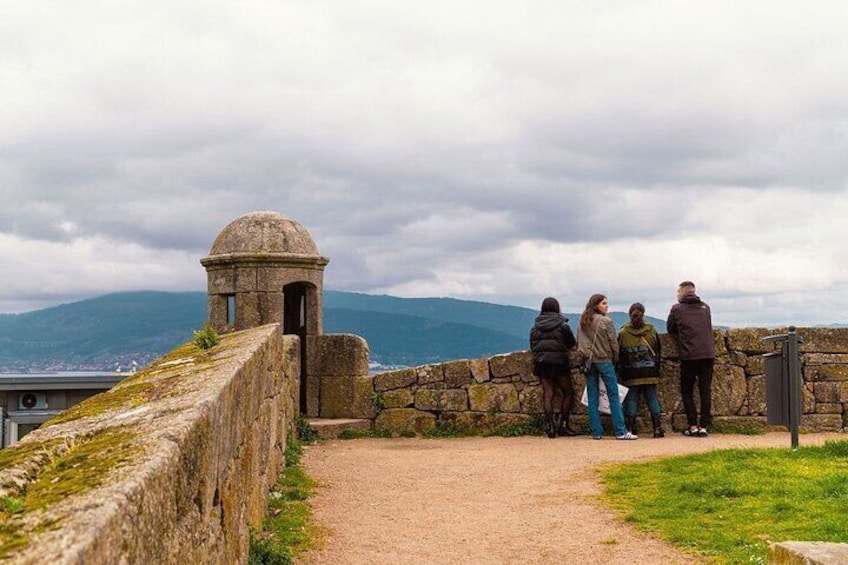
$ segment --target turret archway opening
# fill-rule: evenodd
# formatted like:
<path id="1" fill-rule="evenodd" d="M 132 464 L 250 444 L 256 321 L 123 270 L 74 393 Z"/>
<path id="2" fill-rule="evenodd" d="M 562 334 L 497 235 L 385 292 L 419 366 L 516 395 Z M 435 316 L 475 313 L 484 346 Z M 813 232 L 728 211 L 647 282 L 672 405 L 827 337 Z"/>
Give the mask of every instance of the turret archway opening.
<path id="1" fill-rule="evenodd" d="M 301 375 L 306 376 L 307 342 L 308 329 L 311 324 L 311 318 L 317 314 L 310 307 L 309 295 L 317 293 L 317 288 L 312 284 L 301 282 L 295 282 L 283 286 L 283 302 L 282 323 L 284 334 L 297 335 L 300 341 L 300 349 Z M 300 412 L 305 414 L 307 410 L 307 379 L 301 377 L 299 395 Z"/>

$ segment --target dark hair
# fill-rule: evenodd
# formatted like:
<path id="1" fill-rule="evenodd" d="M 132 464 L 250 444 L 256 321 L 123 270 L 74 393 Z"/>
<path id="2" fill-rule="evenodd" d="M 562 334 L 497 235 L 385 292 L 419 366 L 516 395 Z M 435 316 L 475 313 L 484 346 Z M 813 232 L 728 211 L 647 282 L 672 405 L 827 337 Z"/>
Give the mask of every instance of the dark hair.
<path id="1" fill-rule="evenodd" d="M 679 287 L 683 287 L 695 289 L 695 283 L 687 280 L 688 281 L 684 281 L 679 284 Z"/>
<path id="2" fill-rule="evenodd" d="M 607 298 L 605 295 L 599 294 L 593 294 L 587 302 L 584 310 L 580 318 L 579 327 L 583 330 L 588 331 L 591 326 L 594 313 L 597 311 L 597 307 L 601 302 Z"/>
<path id="3" fill-rule="evenodd" d="M 629 309 L 627 313 L 632 314 L 634 310 L 638 310 L 642 312 L 644 315 L 645 311 L 645 307 L 641 303 L 635 302 L 637 303 L 632 304 Z"/>
<path id="4" fill-rule="evenodd" d="M 556 298 L 550 297 L 546 297 L 543 301 L 541 307 L 541 313 L 550 313 L 548 312 L 556 313 L 560 313 L 560 307 L 559 303 Z"/>

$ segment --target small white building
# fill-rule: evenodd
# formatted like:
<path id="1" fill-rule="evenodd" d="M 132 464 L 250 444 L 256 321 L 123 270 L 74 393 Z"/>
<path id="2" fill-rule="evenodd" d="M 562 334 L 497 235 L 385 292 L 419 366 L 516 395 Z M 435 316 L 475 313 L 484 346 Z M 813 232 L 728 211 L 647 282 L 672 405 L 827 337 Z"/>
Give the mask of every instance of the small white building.
<path id="1" fill-rule="evenodd" d="M 130 374 L 111 373 L 83 375 L 58 373 L 54 374 L 13 375 L 0 375 L 0 448 L 9 446 L 54 416 L 89 397 L 111 388 Z"/>

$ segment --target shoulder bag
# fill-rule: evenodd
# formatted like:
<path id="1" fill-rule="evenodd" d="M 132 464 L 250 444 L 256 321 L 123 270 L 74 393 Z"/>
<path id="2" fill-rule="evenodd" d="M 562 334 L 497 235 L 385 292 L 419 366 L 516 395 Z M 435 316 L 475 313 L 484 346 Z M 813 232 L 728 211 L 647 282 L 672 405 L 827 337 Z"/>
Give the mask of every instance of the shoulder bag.
<path id="1" fill-rule="evenodd" d="M 591 369 L 592 365 L 595 344 L 597 339 L 598 328 L 600 320 L 595 323 L 594 334 L 592 344 L 590 348 L 590 354 L 586 361 L 585 361 L 580 365 L 579 370 L 583 375 L 588 374 Z"/>

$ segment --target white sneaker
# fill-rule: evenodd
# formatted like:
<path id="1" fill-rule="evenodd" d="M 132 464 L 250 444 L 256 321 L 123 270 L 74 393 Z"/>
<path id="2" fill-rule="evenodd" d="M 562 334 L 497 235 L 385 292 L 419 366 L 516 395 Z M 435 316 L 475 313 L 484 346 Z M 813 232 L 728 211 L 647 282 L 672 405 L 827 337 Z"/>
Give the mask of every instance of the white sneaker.
<path id="1" fill-rule="evenodd" d="M 628 431 L 624 434 L 616 437 L 617 440 L 637 440 L 638 436 L 635 435 Z"/>

